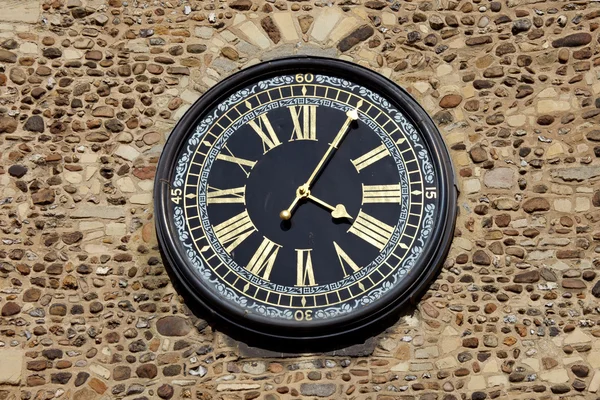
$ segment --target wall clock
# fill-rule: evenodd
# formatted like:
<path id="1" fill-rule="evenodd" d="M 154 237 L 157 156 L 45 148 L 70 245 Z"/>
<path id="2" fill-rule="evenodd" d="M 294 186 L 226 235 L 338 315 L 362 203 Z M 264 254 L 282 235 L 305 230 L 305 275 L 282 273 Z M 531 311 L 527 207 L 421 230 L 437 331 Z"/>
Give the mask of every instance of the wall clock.
<path id="1" fill-rule="evenodd" d="M 419 295 L 438 272 L 451 242 L 456 214 L 456 189 L 451 161 L 438 131 L 424 110 L 406 92 L 387 79 L 363 67 L 338 60 L 312 57 L 293 57 L 255 65 L 220 82 L 192 105 L 170 134 L 160 159 L 155 187 L 155 206 L 157 233 L 165 260 L 185 297 L 236 328 L 274 338 L 326 338 L 368 328 Z"/>

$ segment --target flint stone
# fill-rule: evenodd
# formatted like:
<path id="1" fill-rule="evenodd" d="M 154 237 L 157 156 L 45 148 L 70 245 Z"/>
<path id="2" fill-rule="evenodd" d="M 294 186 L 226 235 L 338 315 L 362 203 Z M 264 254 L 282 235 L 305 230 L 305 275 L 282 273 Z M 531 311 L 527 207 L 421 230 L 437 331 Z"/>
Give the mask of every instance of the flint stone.
<path id="1" fill-rule="evenodd" d="M 17 56 L 15 53 L 2 49 L 0 49 L 0 62 L 13 63 L 17 62 Z"/>
<path id="2" fill-rule="evenodd" d="M 276 44 L 281 40 L 281 33 L 278 28 L 275 24 L 269 15 L 261 20 L 261 25 L 264 30 L 268 35 L 272 41 Z M 226 47 L 222 50 L 231 49 L 236 53 L 229 51 L 230 54 L 223 53 L 223 55 L 232 60 L 236 62 L 239 58 L 239 56 L 235 50 L 229 47 Z"/>
<path id="3" fill-rule="evenodd" d="M 562 280 L 562 284 L 563 288 L 570 289 L 583 289 L 587 288 L 586 284 L 581 280 L 580 279 L 570 278 L 566 278 Z"/>
<path id="4" fill-rule="evenodd" d="M 496 49 L 496 55 L 499 56 L 503 56 L 503 55 L 516 52 L 516 47 L 511 43 L 504 43 L 499 45 Z"/>
<path id="5" fill-rule="evenodd" d="M 6 302 L 8 303 L 4 304 L 1 310 L 1 315 L 4 316 L 12 316 L 18 314 L 21 310 L 21 308 L 17 303 L 13 302 Z"/>
<path id="6" fill-rule="evenodd" d="M 55 199 L 55 194 L 53 190 L 51 189 L 42 189 L 32 195 L 32 200 L 34 204 L 45 205 L 53 203 Z"/>
<path id="7" fill-rule="evenodd" d="M 230 9 L 231 8 L 240 11 L 245 11 L 249 10 L 252 6 L 252 2 L 249 0 L 236 0 L 229 4 Z"/>
<path id="8" fill-rule="evenodd" d="M 341 52 L 347 51 L 359 43 L 366 40 L 374 34 L 374 30 L 371 26 L 367 25 L 363 25 L 347 36 L 340 41 L 337 47 Z"/>
<path id="9" fill-rule="evenodd" d="M 60 349 L 48 349 L 42 351 L 42 355 L 48 359 L 48 360 L 52 360 L 59 359 L 63 358 L 64 352 Z"/>
<path id="10" fill-rule="evenodd" d="M 150 364 L 145 364 L 141 365 L 136 369 L 136 373 L 139 378 L 143 378 L 152 379 L 156 377 L 158 372 L 157 368 L 155 364 L 152 364 L 148 363 Z"/>
<path id="11" fill-rule="evenodd" d="M 68 372 L 58 372 L 60 373 L 55 373 L 51 374 L 51 383 L 58 384 L 67 384 L 70 380 L 72 376 L 72 373 Z"/>
<path id="12" fill-rule="evenodd" d="M 15 132 L 18 126 L 17 120 L 15 118 L 7 117 L 1 117 L 0 120 L 0 133 L 11 133 Z"/>
<path id="13" fill-rule="evenodd" d="M 462 100 L 463 99 L 461 95 L 455 94 L 448 94 L 441 99 L 439 105 L 443 108 L 454 108 L 460 104 Z"/>
<path id="14" fill-rule="evenodd" d="M 477 265 L 489 265 L 491 264 L 491 260 L 489 256 L 485 251 L 481 250 L 478 250 L 474 253 L 473 258 L 473 263 Z"/>
<path id="15" fill-rule="evenodd" d="M 82 371 L 77 374 L 74 384 L 76 388 L 82 385 L 86 382 L 90 375 L 90 374 L 84 371 Z"/>
<path id="16" fill-rule="evenodd" d="M 471 158 L 475 163 L 480 163 L 487 160 L 488 158 L 487 151 L 483 148 L 480 146 L 473 146 L 469 151 Z"/>
<path id="17" fill-rule="evenodd" d="M 74 231 L 76 232 L 63 233 L 61 237 L 63 242 L 68 245 L 70 245 L 80 241 L 83 237 L 82 233 L 78 231 Z"/>
<path id="18" fill-rule="evenodd" d="M 551 43 L 554 48 L 567 47 L 576 47 L 585 45 L 589 44 L 592 40 L 592 35 L 585 32 L 580 32 L 582 33 L 577 33 L 566 36 L 566 37 L 555 40 Z"/>
<path id="19" fill-rule="evenodd" d="M 168 384 L 162 384 L 157 390 L 157 395 L 162 399 L 171 399 L 174 393 L 174 390 L 172 386 Z"/>
<path id="20" fill-rule="evenodd" d="M 164 336 L 186 336 L 191 331 L 192 327 L 188 320 L 181 317 L 175 316 L 167 316 L 159 319 L 156 323 L 157 329 L 160 334 Z"/>
<path id="21" fill-rule="evenodd" d="M 202 53 L 206 51 L 207 50 L 207 46 L 203 44 L 188 44 L 186 48 L 188 53 L 197 54 Z"/>
<path id="22" fill-rule="evenodd" d="M 100 106 L 95 108 L 94 108 L 92 112 L 92 116 L 99 117 L 109 118 L 113 118 L 114 116 L 114 110 L 112 107 L 108 106 Z"/>
<path id="23" fill-rule="evenodd" d="M 529 199 L 523 204 L 523 208 L 525 212 L 530 213 L 541 211 L 548 211 L 550 208 L 550 204 L 545 198 L 537 197 Z"/>
<path id="24" fill-rule="evenodd" d="M 525 32 L 529 30 L 531 28 L 532 24 L 531 20 L 527 19 L 523 18 L 525 19 L 518 19 L 513 22 L 512 31 L 513 34 L 515 35 L 521 32 Z"/>
<path id="25" fill-rule="evenodd" d="M 592 295 L 597 298 L 600 298 L 600 279 L 593 287 L 591 291 Z"/>
<path id="26" fill-rule="evenodd" d="M 34 115 L 27 120 L 24 126 L 24 129 L 31 132 L 36 132 L 40 133 L 44 132 L 45 128 L 44 122 L 41 116 L 37 115 Z"/>
<path id="27" fill-rule="evenodd" d="M 365 3 L 365 7 L 368 8 L 378 10 L 382 10 L 387 5 L 385 2 L 377 0 L 370 0 Z"/>
<path id="28" fill-rule="evenodd" d="M 513 280 L 514 283 L 534 283 L 539 281 L 540 275 L 539 271 L 537 270 L 533 270 L 515 275 L 514 279 Z"/>
<path id="29" fill-rule="evenodd" d="M 59 49 L 54 47 L 50 47 L 50 48 L 43 49 L 43 56 L 47 58 L 52 59 L 58 58 L 62 56 L 62 51 Z"/>
<path id="30" fill-rule="evenodd" d="M 19 85 L 25 83 L 27 76 L 25 72 L 20 68 L 12 68 L 9 74 L 9 77 L 12 82 Z"/>
<path id="31" fill-rule="evenodd" d="M 600 142 L 600 130 L 593 130 L 586 134 L 586 138 L 591 141 L 598 142 Z"/>
<path id="32" fill-rule="evenodd" d="M 28 288 L 23 294 L 23 301 L 26 302 L 34 302 L 38 301 L 41 296 L 41 290 L 36 288 Z"/>
<path id="33" fill-rule="evenodd" d="M 23 177 L 27 172 L 28 171 L 27 167 L 20 165 L 14 165 L 10 167 L 9 167 L 8 171 L 10 175 L 14 177 L 19 178 Z"/>
<path id="34" fill-rule="evenodd" d="M 466 42 L 465 42 L 467 46 L 474 46 L 492 43 L 493 41 L 492 37 L 487 35 L 485 36 L 473 37 L 466 40 Z"/>

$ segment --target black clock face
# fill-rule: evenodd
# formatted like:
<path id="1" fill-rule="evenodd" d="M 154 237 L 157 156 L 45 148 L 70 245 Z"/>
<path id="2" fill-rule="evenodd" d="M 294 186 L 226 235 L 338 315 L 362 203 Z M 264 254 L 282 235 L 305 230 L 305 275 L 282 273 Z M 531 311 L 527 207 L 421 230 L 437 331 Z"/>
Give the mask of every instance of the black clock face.
<path id="1" fill-rule="evenodd" d="M 356 330 L 378 320 L 421 291 L 433 276 L 447 250 L 454 222 L 455 195 L 449 159 L 433 123 L 407 94 L 387 80 L 367 70 L 343 62 L 316 58 L 284 59 L 253 67 L 229 78 L 207 93 L 191 108 L 172 133 L 160 161 L 156 190 L 157 227 L 164 255 L 189 296 L 229 322 L 245 329 L 276 337 L 321 337 Z"/>

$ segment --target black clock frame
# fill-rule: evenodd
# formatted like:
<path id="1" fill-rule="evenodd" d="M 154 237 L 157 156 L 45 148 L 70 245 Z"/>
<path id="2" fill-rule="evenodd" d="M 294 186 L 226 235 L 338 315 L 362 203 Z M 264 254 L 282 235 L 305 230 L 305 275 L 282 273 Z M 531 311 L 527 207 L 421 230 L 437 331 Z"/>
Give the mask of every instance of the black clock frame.
<path id="1" fill-rule="evenodd" d="M 227 78 L 210 89 L 191 106 L 172 131 L 160 157 L 154 187 L 155 222 L 161 253 L 171 276 L 175 279 L 174 285 L 190 305 L 197 306 L 209 314 L 207 319 L 227 323 L 226 327 L 256 337 L 274 340 L 318 340 L 345 337 L 350 334 L 376 329 L 375 324 L 386 320 L 406 304 L 415 304 L 431 282 L 437 275 L 449 250 L 452 241 L 457 211 L 457 186 L 450 156 L 439 132 L 431 118 L 407 92 L 390 80 L 363 67 L 346 61 L 312 56 L 296 56 L 266 62 L 250 67 Z M 251 83 L 277 75 L 299 73 L 323 73 L 358 82 L 379 94 L 396 106 L 419 131 L 432 157 L 432 161 L 439 176 L 439 199 L 440 209 L 436 216 L 432 234 L 419 258 L 419 264 L 411 269 L 410 274 L 387 295 L 388 302 L 384 304 L 378 301 L 344 317 L 339 317 L 337 326 L 332 326 L 325 321 L 311 324 L 310 329 L 302 330 L 295 323 L 276 322 L 261 315 L 248 315 L 233 307 L 205 288 L 203 281 L 193 273 L 182 246 L 178 241 L 172 224 L 173 216 L 168 204 L 170 191 L 169 182 L 174 170 L 176 159 L 189 134 L 206 113 L 233 93 Z"/>

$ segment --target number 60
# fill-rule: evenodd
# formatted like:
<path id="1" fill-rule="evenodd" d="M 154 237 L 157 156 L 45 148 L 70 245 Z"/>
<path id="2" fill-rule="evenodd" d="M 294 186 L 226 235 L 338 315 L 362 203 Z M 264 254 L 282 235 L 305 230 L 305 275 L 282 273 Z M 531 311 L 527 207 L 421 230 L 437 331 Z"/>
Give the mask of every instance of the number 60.
<path id="1" fill-rule="evenodd" d="M 309 83 L 313 81 L 314 80 L 314 76 L 311 74 L 296 74 L 296 79 L 297 83 Z"/>

